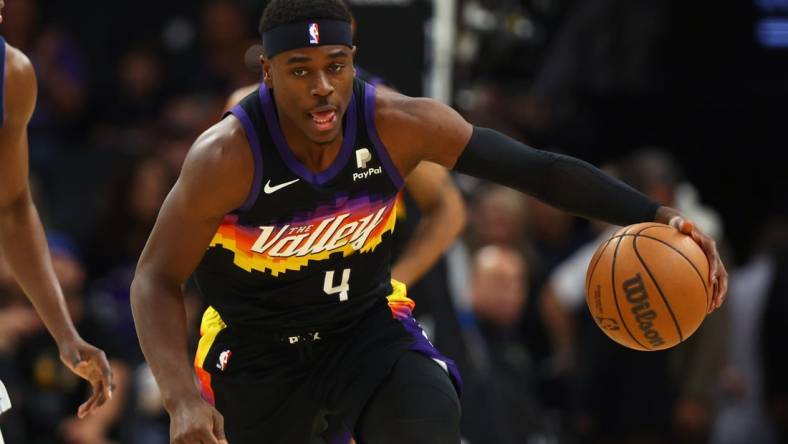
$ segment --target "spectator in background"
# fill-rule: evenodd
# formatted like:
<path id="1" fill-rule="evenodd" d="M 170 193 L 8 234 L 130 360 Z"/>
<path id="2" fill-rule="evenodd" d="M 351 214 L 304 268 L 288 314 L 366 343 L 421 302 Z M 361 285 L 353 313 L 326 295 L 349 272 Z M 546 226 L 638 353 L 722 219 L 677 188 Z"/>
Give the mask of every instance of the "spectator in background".
<path id="1" fill-rule="evenodd" d="M 502 444 L 524 443 L 545 432 L 540 415 L 540 409 L 534 398 L 534 374 L 533 361 L 529 351 L 523 340 L 520 325 L 524 308 L 528 297 L 528 266 L 522 255 L 515 249 L 502 245 L 491 245 L 479 249 L 473 256 L 470 286 L 472 307 L 478 320 L 483 343 L 476 345 L 481 347 L 488 360 L 481 370 L 482 382 L 488 396 L 483 401 L 494 423 L 485 425 L 488 431 L 487 441 Z"/>
<path id="2" fill-rule="evenodd" d="M 715 420 L 712 444 L 773 444 L 777 442 L 776 431 L 766 401 L 774 397 L 771 376 L 780 375 L 777 379 L 785 377 L 778 367 L 769 368 L 773 361 L 783 354 L 782 350 L 771 350 L 763 345 L 775 345 L 772 340 L 764 341 L 775 326 L 774 322 L 781 314 L 776 304 L 783 295 L 775 293 L 780 274 L 779 265 L 780 252 L 788 246 L 788 221 L 778 217 L 768 221 L 752 254 L 751 258 L 731 275 L 730 295 L 731 331 L 735 332 L 730 341 L 729 358 L 724 375 L 723 398 L 719 414 Z M 780 331 L 776 337 L 784 338 L 784 334 Z M 779 319 L 777 325 L 782 325 L 783 320 Z"/>
<path id="3" fill-rule="evenodd" d="M 26 54 L 31 54 L 36 40 L 36 35 L 40 28 L 40 15 L 37 0 L 16 0 L 6 2 L 2 12 L 4 19 L 0 27 L 0 34 L 9 42 Z M 13 20 L 8 20 L 7 17 L 13 17 Z"/>
<path id="4" fill-rule="evenodd" d="M 203 59 L 204 65 L 197 76 L 197 89 L 212 89 L 228 94 L 236 89 L 258 81 L 260 76 L 248 70 L 243 62 L 247 50 L 251 44 L 259 42 L 250 32 L 244 12 L 239 6 L 239 2 L 230 0 L 211 0 L 204 3 L 201 13 L 200 28 L 203 45 Z"/>
<path id="5" fill-rule="evenodd" d="M 155 148 L 155 154 L 166 162 L 171 175 L 175 177 L 179 173 L 187 152 L 191 146 L 192 141 L 215 121 L 217 115 L 221 113 L 220 108 L 219 95 L 206 94 L 189 94 L 179 95 L 171 98 L 165 103 L 159 119 L 158 141 Z"/>
<path id="6" fill-rule="evenodd" d="M 527 208 L 524 195 L 513 189 L 498 185 L 491 184 L 483 187 L 478 190 L 471 205 L 473 209 L 470 220 L 470 229 L 466 240 L 472 252 L 486 245 L 507 245 L 516 248 L 523 254 L 530 254 L 531 247 L 528 242 L 528 233 L 526 229 L 528 219 Z"/>
<path id="7" fill-rule="evenodd" d="M 146 46 L 132 47 L 121 56 L 117 69 L 117 77 L 116 102 L 112 109 L 114 124 L 126 126 L 151 125 L 157 117 L 161 106 L 163 90 L 162 79 L 163 74 L 159 54 L 152 48 Z"/>
<path id="8" fill-rule="evenodd" d="M 32 122 L 33 127 L 46 127 L 49 131 L 57 130 L 56 138 L 74 140 L 86 127 L 87 123 L 84 119 L 89 96 L 88 88 L 90 79 L 88 66 L 81 48 L 65 30 L 58 27 L 51 26 L 46 28 L 39 34 L 31 57 L 39 77 L 39 96 L 36 114 Z"/>
<path id="9" fill-rule="evenodd" d="M 774 243 L 770 252 L 774 265 L 774 270 L 766 298 L 763 324 L 760 330 L 760 363 L 763 367 L 764 373 L 763 382 L 767 411 L 776 428 L 776 442 L 782 444 L 788 443 L 788 383 L 785 378 L 788 373 L 788 358 L 785 352 L 785 325 L 788 314 L 788 235 L 786 212 L 788 207 L 783 206 L 779 217 L 776 221 L 779 228 L 778 235 L 771 238 Z"/>
<path id="10" fill-rule="evenodd" d="M 472 250 L 487 245 L 494 245 L 515 248 L 527 261 L 529 268 L 527 285 L 531 295 L 537 295 L 546 274 L 556 263 L 569 254 L 580 242 L 581 236 L 572 216 L 512 189 L 496 185 L 488 185 L 480 188 L 474 200 L 468 241 Z M 539 382 L 536 386 L 541 403 L 547 406 L 563 407 L 566 395 L 548 359 L 551 355 L 549 340 L 537 310 L 524 309 L 522 313 L 523 319 L 517 326 L 522 329 L 521 339 L 525 342 L 534 362 L 534 376 Z M 539 298 L 531 299 L 530 304 L 538 304 Z"/>
<path id="11" fill-rule="evenodd" d="M 104 200 L 103 216 L 99 218 L 91 245 L 90 256 L 93 276 L 103 276 L 108 272 L 119 267 L 133 267 L 139 255 L 156 218 L 159 209 L 173 181 L 170 170 L 165 162 L 156 156 L 148 155 L 140 158 L 116 182 Z"/>
<path id="12" fill-rule="evenodd" d="M 576 354 L 577 324 L 585 313 L 585 276 L 591 259 L 598 246 L 615 232 L 616 226 L 599 221 L 590 221 L 590 229 L 595 238 L 579 248 L 554 268 L 546 279 L 540 290 L 538 310 L 549 337 L 556 369 L 561 377 L 566 377 L 574 370 Z M 612 165 L 606 165 L 603 170 L 617 177 L 621 177 Z"/>

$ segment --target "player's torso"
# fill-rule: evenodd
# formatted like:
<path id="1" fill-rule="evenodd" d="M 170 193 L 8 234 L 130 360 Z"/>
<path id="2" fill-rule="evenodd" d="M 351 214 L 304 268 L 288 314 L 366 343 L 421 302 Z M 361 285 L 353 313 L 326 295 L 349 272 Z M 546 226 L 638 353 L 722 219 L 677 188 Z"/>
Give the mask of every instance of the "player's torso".
<path id="1" fill-rule="evenodd" d="M 215 307 L 226 322 L 248 324 L 264 322 L 270 327 L 320 325 L 352 317 L 391 292 L 390 279 L 391 236 L 396 218 L 396 195 L 402 182 L 374 128 L 374 88 L 356 79 L 353 99 L 345 115 L 343 144 L 333 164 L 323 172 L 313 173 L 297 160 L 281 133 L 271 92 L 264 89 L 249 96 L 231 111 L 242 123 L 250 141 L 256 163 L 253 190 L 243 208 L 225 217 L 196 272 L 197 281 L 208 303 Z"/>

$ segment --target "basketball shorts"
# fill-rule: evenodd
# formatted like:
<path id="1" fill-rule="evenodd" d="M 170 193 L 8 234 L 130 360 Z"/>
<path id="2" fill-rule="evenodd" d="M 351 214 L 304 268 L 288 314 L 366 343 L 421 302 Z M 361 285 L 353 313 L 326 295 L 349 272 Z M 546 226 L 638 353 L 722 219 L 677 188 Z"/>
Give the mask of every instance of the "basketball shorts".
<path id="1" fill-rule="evenodd" d="M 461 391 L 461 380 L 455 363 L 439 353 L 412 315 L 413 301 L 406 297 L 404 285 L 393 281 L 394 293 L 371 309 L 350 329 L 334 334 L 317 331 L 290 335 L 278 341 L 270 340 L 257 341 L 250 347 L 248 333 L 242 338 L 240 332 L 225 324 L 217 312 L 210 308 L 204 314 L 195 367 L 201 383 L 203 398 L 215 405 L 224 418 L 227 437 L 230 443 L 305 444 L 342 442 L 327 437 L 338 428 L 331 423 L 337 419 L 346 432 L 354 430 L 367 402 L 406 352 L 414 351 L 433 360 L 450 379 L 458 395 Z"/>

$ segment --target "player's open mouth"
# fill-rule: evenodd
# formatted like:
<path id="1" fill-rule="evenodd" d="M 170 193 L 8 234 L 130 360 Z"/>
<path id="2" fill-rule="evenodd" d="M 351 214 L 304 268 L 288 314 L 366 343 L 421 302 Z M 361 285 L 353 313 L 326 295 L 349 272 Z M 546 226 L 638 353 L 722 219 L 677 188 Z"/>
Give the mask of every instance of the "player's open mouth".
<path id="1" fill-rule="evenodd" d="M 337 120 L 337 113 L 335 109 L 331 108 L 331 109 L 313 112 L 310 113 L 313 122 L 319 131 L 328 131 L 334 128 L 335 124 Z"/>

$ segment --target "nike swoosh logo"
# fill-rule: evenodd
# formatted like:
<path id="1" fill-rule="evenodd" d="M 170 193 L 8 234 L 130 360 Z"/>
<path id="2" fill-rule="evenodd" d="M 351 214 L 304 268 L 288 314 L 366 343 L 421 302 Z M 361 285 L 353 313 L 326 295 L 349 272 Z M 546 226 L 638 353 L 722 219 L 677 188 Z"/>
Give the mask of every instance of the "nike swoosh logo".
<path id="1" fill-rule="evenodd" d="M 299 181 L 301 179 L 296 179 L 291 181 L 280 184 L 275 186 L 271 186 L 270 181 L 270 180 L 265 184 L 264 189 L 265 194 L 271 194 L 286 187 L 295 183 Z"/>

